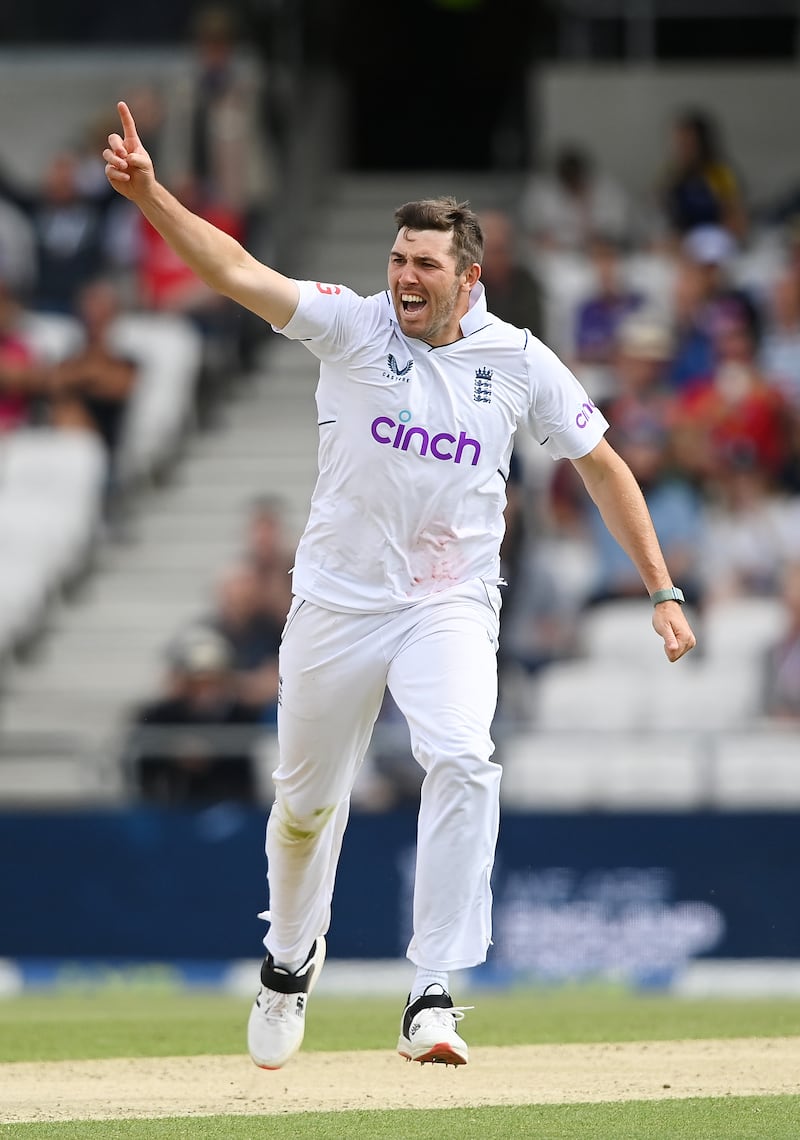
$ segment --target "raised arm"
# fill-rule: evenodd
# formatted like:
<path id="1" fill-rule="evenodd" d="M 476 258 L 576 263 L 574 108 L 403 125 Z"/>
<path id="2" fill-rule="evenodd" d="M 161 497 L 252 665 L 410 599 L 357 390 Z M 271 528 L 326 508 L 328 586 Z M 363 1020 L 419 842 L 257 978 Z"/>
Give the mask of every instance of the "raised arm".
<path id="1" fill-rule="evenodd" d="M 642 491 L 629 467 L 606 440 L 602 441 L 584 457 L 572 461 L 610 532 L 634 563 L 648 592 L 652 595 L 656 591 L 673 585 Z M 696 645 L 695 637 L 678 602 L 664 600 L 653 607 L 653 627 L 663 639 L 665 652 L 670 661 L 676 661 Z"/>
<path id="2" fill-rule="evenodd" d="M 118 106 L 123 134 L 112 133 L 103 154 L 108 181 L 116 191 L 133 202 L 183 261 L 214 290 L 229 297 L 280 329 L 287 323 L 297 307 L 299 292 L 296 282 L 258 261 L 234 239 L 184 207 L 156 178 L 152 161 L 139 138 L 132 113 L 123 101 Z"/>

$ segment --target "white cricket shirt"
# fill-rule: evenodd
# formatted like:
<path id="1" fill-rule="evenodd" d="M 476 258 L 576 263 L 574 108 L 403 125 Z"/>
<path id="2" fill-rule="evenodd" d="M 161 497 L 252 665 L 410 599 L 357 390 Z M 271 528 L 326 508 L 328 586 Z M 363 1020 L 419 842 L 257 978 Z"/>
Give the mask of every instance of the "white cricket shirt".
<path id="1" fill-rule="evenodd" d="M 324 607 L 345 612 L 392 611 L 475 577 L 498 583 L 506 483 L 515 432 L 525 426 L 554 459 L 582 457 L 598 443 L 609 425 L 570 370 L 530 332 L 504 323 L 489 313 L 482 284 L 472 288 L 470 309 L 461 322 L 462 340 L 437 348 L 402 334 L 389 291 L 363 298 L 344 286 L 301 281 L 298 309 L 284 328 L 274 330 L 302 342 L 321 362 L 316 398 L 319 424 L 318 474 L 307 523 L 296 552 L 293 593 Z"/>

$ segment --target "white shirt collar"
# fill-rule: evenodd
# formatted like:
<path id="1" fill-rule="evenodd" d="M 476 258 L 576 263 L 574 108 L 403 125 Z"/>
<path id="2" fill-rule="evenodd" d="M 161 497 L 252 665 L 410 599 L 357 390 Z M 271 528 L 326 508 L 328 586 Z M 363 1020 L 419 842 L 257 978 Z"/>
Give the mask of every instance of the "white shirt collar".
<path id="1" fill-rule="evenodd" d="M 479 280 L 470 291 L 469 307 L 467 312 L 460 320 L 460 328 L 465 337 L 476 331 L 487 323 L 488 312 L 484 285 Z M 399 324 L 390 291 L 386 291 L 390 307 L 390 318 L 395 324 Z"/>
<path id="2" fill-rule="evenodd" d="M 461 320 L 460 325 L 461 330 L 466 337 L 486 324 L 488 312 L 484 285 L 479 280 L 472 288 L 470 292 L 469 307 L 467 312 Z"/>

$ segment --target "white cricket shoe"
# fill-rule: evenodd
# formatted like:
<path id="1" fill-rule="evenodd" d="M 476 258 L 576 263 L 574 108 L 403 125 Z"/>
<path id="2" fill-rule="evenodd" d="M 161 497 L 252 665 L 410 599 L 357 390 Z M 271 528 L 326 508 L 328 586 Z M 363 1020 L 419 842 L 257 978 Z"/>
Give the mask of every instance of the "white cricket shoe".
<path id="1" fill-rule="evenodd" d="M 427 987 L 421 996 L 411 1003 L 410 998 L 402 1017 L 400 1034 L 397 1047 L 398 1053 L 409 1061 L 440 1063 L 447 1065 L 462 1065 L 468 1063 L 468 1047 L 457 1031 L 457 1024 L 464 1016 L 464 1011 L 470 1007 L 455 1007 L 450 996 L 440 985 L 435 984 Z"/>
<path id="2" fill-rule="evenodd" d="M 272 1070 L 281 1068 L 301 1046 L 304 1036 L 307 999 L 317 981 L 325 959 L 326 947 L 324 937 L 317 937 L 306 961 L 296 972 L 292 973 L 275 966 L 272 956 L 268 955 L 261 967 L 261 988 L 251 1010 L 248 1023 L 248 1049 L 253 1062 L 259 1067 Z"/>

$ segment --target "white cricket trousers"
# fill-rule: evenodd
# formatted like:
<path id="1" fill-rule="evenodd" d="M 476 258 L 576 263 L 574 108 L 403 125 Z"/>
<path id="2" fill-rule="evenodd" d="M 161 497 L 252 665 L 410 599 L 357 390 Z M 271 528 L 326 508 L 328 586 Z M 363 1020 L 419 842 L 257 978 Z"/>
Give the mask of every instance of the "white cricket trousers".
<path id="1" fill-rule="evenodd" d="M 280 650 L 279 763 L 274 775 L 276 797 L 268 820 L 266 837 L 270 922 L 264 945 L 277 961 L 291 962 L 305 958 L 315 938 L 328 932 L 336 870 L 349 811 L 351 790 L 367 750 L 387 685 L 408 723 L 414 756 L 424 770 L 418 818 L 412 937 L 406 955 L 417 966 L 446 972 L 483 963 L 491 940 L 491 877 L 499 823 L 500 766 L 491 760 L 494 746 L 489 733 L 497 702 L 497 642 L 501 596 L 496 586 L 474 579 L 397 612 L 357 615 L 335 612 L 296 598 L 289 613 Z"/>

